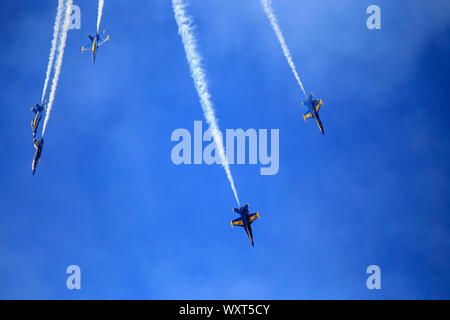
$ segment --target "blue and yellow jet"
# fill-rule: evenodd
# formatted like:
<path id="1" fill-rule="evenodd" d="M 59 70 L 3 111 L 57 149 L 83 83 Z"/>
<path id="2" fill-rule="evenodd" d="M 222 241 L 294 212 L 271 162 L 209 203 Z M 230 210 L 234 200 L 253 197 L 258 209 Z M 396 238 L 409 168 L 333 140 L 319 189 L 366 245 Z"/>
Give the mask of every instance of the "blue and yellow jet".
<path id="1" fill-rule="evenodd" d="M 235 219 L 230 222 L 232 227 L 235 226 L 239 226 L 244 227 L 245 230 L 250 239 L 252 245 L 254 248 L 254 244 L 252 232 L 251 225 L 255 219 L 260 218 L 259 214 L 258 212 L 251 214 L 249 214 L 249 204 L 247 204 L 243 207 L 238 208 L 240 209 L 234 208 L 233 209 L 234 212 L 240 214 L 240 218 Z"/>
<path id="2" fill-rule="evenodd" d="M 34 136 L 35 138 L 38 127 L 38 126 L 42 118 L 43 111 L 47 110 L 46 109 L 46 106 L 37 104 L 31 108 L 31 111 L 35 113 L 34 121 L 33 119 L 31 122 L 31 127 L 33 131 L 33 138 Z"/>
<path id="3" fill-rule="evenodd" d="M 92 56 L 92 63 L 95 63 L 96 54 L 96 50 L 103 44 L 110 39 L 108 34 L 105 39 L 101 39 L 97 31 L 95 37 L 92 37 L 89 33 L 88 36 L 92 44 L 92 45 L 90 50 L 85 49 L 85 47 L 83 46 L 82 45 L 81 52 L 91 52 Z M 105 30 L 103 30 L 103 35 L 105 32 Z"/>
<path id="4" fill-rule="evenodd" d="M 32 172 L 33 176 L 34 176 L 37 165 L 40 161 L 42 151 L 43 147 L 44 140 L 42 137 L 41 140 L 33 139 L 33 143 L 36 150 L 34 156 L 32 164 Z"/>
<path id="5" fill-rule="evenodd" d="M 303 116 L 305 123 L 307 118 L 314 118 L 319 128 L 323 135 L 324 135 L 324 131 L 322 123 L 319 117 L 319 110 L 323 103 L 321 99 L 314 99 L 313 101 L 313 95 L 311 92 L 310 97 L 308 97 L 305 102 L 304 100 L 302 103 L 304 105 L 308 108 L 308 112 L 306 112 Z"/>

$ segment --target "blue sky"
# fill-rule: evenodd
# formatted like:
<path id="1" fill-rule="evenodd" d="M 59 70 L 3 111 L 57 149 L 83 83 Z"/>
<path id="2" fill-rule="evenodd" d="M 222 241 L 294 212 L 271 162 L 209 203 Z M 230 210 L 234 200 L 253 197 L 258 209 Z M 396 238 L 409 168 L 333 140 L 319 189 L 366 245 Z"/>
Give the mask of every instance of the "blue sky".
<path id="1" fill-rule="evenodd" d="M 95 65 L 79 50 L 96 27 L 97 1 L 74 1 L 81 9 L 81 30 L 69 31 L 59 84 L 46 135 L 45 149 L 35 177 L 31 176 L 32 144 L 30 107 L 40 99 L 47 64 L 57 1 L 1 1 L 0 98 L 3 112 L 0 122 L 3 143 L 0 161 L 0 299 L 68 299 L 394 299 L 423 299 L 450 298 L 450 226 L 449 175 L 450 138 L 448 123 L 450 6 L 447 1 L 370 1 L 294 0 L 272 2 L 304 86 L 325 101 L 321 113 L 326 135 L 322 136 L 315 125 L 303 122 L 299 89 L 258 0 L 189 1 L 188 11 L 195 21 L 195 30 L 220 128 L 280 129 L 280 169 L 276 176 L 260 176 L 258 165 L 231 165 L 240 200 L 259 212 L 262 219 L 253 223 L 254 249 L 243 231 L 230 228 L 234 198 L 221 165 L 174 165 L 171 161 L 171 132 L 178 128 L 193 129 L 193 120 L 204 120 L 169 1 L 105 1 L 102 23 L 112 40 L 99 50 Z M 79 292 L 66 290 L 66 267 L 72 264 L 81 266 L 82 288 Z M 366 9 L 371 3 L 381 6 L 382 30 L 371 31 L 366 28 Z M 381 266 L 381 291 L 366 289 L 366 267 L 372 264 Z"/>

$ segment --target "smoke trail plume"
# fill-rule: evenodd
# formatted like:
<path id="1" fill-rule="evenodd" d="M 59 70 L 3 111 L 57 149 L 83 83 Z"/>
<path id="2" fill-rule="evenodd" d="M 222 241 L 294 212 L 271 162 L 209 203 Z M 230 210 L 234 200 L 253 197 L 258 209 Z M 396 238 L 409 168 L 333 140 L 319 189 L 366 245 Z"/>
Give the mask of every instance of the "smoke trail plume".
<path id="1" fill-rule="evenodd" d="M 172 0 L 172 4 L 176 21 L 178 26 L 178 32 L 182 39 L 187 59 L 194 82 L 200 101 L 201 106 L 212 133 L 213 138 L 216 144 L 218 153 L 235 197 L 238 204 L 240 206 L 238 197 L 233 178 L 230 169 L 228 161 L 225 154 L 222 137 L 218 126 L 207 85 L 205 73 L 201 65 L 202 58 L 197 49 L 196 39 L 193 34 L 191 26 L 192 24 L 192 19 L 186 15 L 185 6 L 182 0 Z"/>
<path id="2" fill-rule="evenodd" d="M 97 27 L 97 34 L 99 33 L 99 29 L 102 16 L 102 12 L 104 3 L 104 0 L 99 0 L 98 10 Z"/>
<path id="3" fill-rule="evenodd" d="M 307 96 L 305 90 L 297 72 L 296 67 L 292 59 L 292 57 L 280 28 L 276 17 L 271 6 L 271 0 L 261 0 L 265 12 L 278 39 L 282 48 L 282 50 L 295 77 L 306 99 Z"/>
<path id="4" fill-rule="evenodd" d="M 46 76 L 43 89 L 41 101 L 41 105 L 43 103 L 47 88 L 53 63 L 56 50 L 57 42 L 60 28 L 63 10 L 63 1 L 65 0 L 58 0 L 57 12 L 54 25 L 54 29 L 53 38 L 51 44 L 51 48 L 49 56 L 48 66 L 47 67 Z"/>
<path id="5" fill-rule="evenodd" d="M 65 7 L 66 7 L 64 20 L 63 25 L 62 32 L 58 49 L 58 55 L 56 60 L 54 77 L 53 78 L 49 100 L 46 114 L 42 131 L 42 137 L 44 136 L 46 128 L 52 108 L 54 100 L 58 82 L 63 60 L 64 50 L 66 42 L 67 37 L 67 33 L 70 20 L 70 16 L 72 11 L 72 0 L 67 0 Z"/>

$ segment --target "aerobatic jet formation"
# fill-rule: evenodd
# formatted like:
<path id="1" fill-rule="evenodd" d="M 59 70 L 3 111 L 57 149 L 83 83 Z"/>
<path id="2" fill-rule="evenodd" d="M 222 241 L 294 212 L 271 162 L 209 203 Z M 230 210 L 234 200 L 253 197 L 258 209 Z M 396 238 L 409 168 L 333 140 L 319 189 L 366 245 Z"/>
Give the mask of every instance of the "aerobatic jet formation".
<path id="1" fill-rule="evenodd" d="M 303 116 L 305 123 L 307 118 L 314 118 L 319 128 L 323 135 L 324 135 L 324 131 L 322 123 L 319 116 L 319 110 L 323 103 L 321 99 L 314 99 L 313 101 L 313 95 L 311 92 L 310 97 L 309 97 L 304 101 L 301 103 L 304 105 L 308 108 L 308 110 Z"/>
<path id="2" fill-rule="evenodd" d="M 96 34 L 94 37 L 89 34 L 88 35 L 89 38 L 92 44 L 90 51 L 84 48 L 86 47 L 82 46 L 81 52 L 91 52 L 92 58 L 92 63 L 95 63 L 97 49 L 107 41 L 109 40 L 109 35 L 107 35 L 105 39 L 101 39 L 97 31 Z M 105 30 L 103 30 L 103 35 L 105 32 Z"/>
<path id="3" fill-rule="evenodd" d="M 33 131 L 33 138 L 34 136 L 35 138 L 38 127 L 38 126 L 42 118 L 43 111 L 47 110 L 46 109 L 46 106 L 37 104 L 31 108 L 31 111 L 36 114 L 35 115 L 34 120 L 31 121 L 31 127 Z"/>
<path id="4" fill-rule="evenodd" d="M 258 212 L 251 214 L 249 214 L 249 205 L 248 203 L 243 207 L 238 208 L 240 209 L 234 208 L 233 209 L 234 212 L 240 214 L 240 218 L 235 219 L 230 222 L 232 227 L 235 226 L 240 226 L 244 228 L 247 234 L 248 235 L 252 245 L 254 247 L 253 235 L 252 232 L 251 225 L 255 219 L 260 218 L 259 214 Z"/>
<path id="5" fill-rule="evenodd" d="M 36 149 L 32 164 L 32 174 L 34 175 L 36 170 L 37 164 L 40 162 L 42 150 L 43 148 L 44 139 L 42 137 L 40 140 L 34 139 L 33 142 L 35 149 Z"/>

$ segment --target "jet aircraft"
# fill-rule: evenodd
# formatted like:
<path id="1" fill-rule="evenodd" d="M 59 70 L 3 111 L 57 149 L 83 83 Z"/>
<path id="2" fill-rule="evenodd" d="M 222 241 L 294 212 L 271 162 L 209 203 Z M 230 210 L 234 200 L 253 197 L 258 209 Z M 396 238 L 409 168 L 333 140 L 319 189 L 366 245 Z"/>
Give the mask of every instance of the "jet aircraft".
<path id="1" fill-rule="evenodd" d="M 36 105 L 31 108 L 31 109 L 35 114 L 34 120 L 32 120 L 31 125 L 33 132 L 33 138 L 34 136 L 35 138 L 38 127 L 38 126 L 42 118 L 43 111 L 47 110 L 46 109 L 46 106 L 37 104 Z"/>
<path id="2" fill-rule="evenodd" d="M 234 212 L 240 214 L 240 218 L 235 219 L 230 222 L 232 227 L 235 226 L 240 226 L 244 228 L 247 234 L 248 235 L 252 245 L 254 247 L 253 235 L 252 232 L 251 225 L 255 219 L 260 218 L 259 214 L 258 212 L 251 214 L 249 214 L 249 205 L 248 203 L 243 207 L 238 208 L 240 209 L 234 208 L 233 209 Z"/>
<path id="3" fill-rule="evenodd" d="M 33 143 L 36 150 L 34 156 L 32 164 L 32 172 L 33 176 L 34 176 L 37 165 L 40 161 L 42 151 L 43 147 L 44 140 L 42 137 L 41 140 L 33 139 Z"/>
<path id="4" fill-rule="evenodd" d="M 313 94 L 311 93 L 307 100 L 302 102 L 302 104 L 306 106 L 308 108 L 308 112 L 306 112 L 303 116 L 305 123 L 307 118 L 314 118 L 319 128 L 323 135 L 324 135 L 324 131 L 322 123 L 319 116 L 319 110 L 323 103 L 321 99 L 314 99 L 313 101 Z"/>
<path id="5" fill-rule="evenodd" d="M 101 39 L 97 31 L 96 34 L 93 38 L 89 33 L 88 36 L 92 44 L 90 51 L 84 48 L 86 47 L 82 46 L 81 52 L 91 52 L 92 58 L 92 63 L 95 63 L 96 53 L 97 49 L 103 44 L 110 39 L 108 34 L 105 39 Z M 103 35 L 105 32 L 105 30 L 103 30 Z"/>

